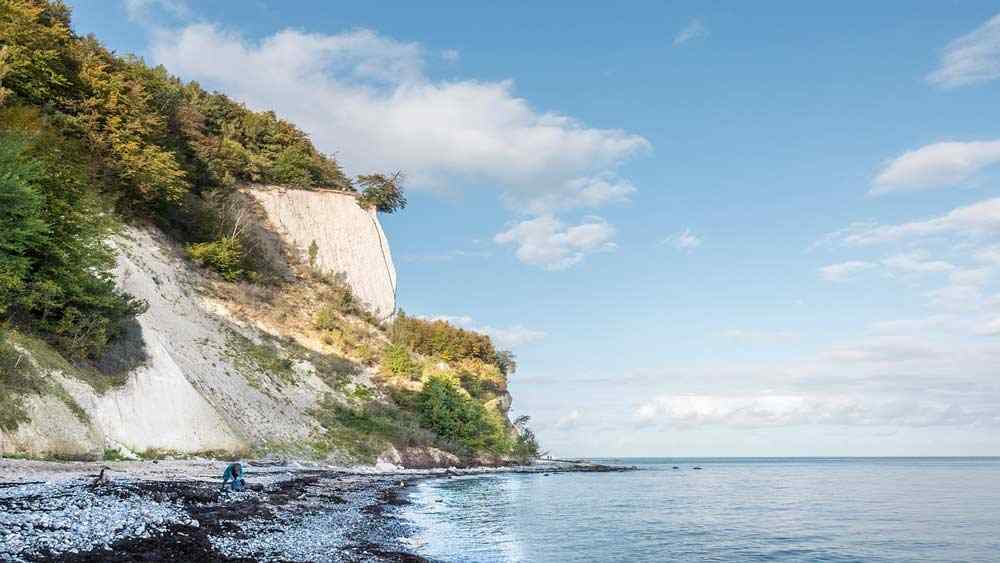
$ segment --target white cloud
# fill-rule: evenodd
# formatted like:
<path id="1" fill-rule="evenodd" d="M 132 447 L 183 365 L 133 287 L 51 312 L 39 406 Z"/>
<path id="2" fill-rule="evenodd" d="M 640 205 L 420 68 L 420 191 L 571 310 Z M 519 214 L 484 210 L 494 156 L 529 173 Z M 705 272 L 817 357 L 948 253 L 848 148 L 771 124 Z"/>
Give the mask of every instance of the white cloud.
<path id="1" fill-rule="evenodd" d="M 925 360 L 939 356 L 939 351 L 922 340 L 909 336 L 883 336 L 848 345 L 833 346 L 824 354 L 824 358 L 836 363 L 859 364 L 894 364 Z"/>
<path id="2" fill-rule="evenodd" d="M 945 309 L 956 310 L 974 310 L 983 299 L 983 290 L 980 285 L 970 284 L 951 284 L 946 286 L 926 292 L 925 295 L 933 306 Z"/>
<path id="3" fill-rule="evenodd" d="M 626 202 L 636 189 L 629 181 L 619 178 L 612 173 L 608 172 L 589 177 L 571 179 L 543 194 L 527 194 L 515 192 L 506 192 L 504 199 L 510 207 L 535 214 L 545 214 L 555 211 L 576 208 L 597 208 L 608 204 Z"/>
<path id="4" fill-rule="evenodd" d="M 518 210 L 540 213 L 564 209 L 595 207 L 627 198 L 636 189 L 614 173 L 626 159 L 650 148 L 648 140 L 618 129 L 592 128 L 559 113 L 538 111 L 514 92 L 514 83 L 471 80 L 433 81 L 425 74 L 425 51 L 419 44 L 399 42 L 365 29 L 331 35 L 285 30 L 255 42 L 209 24 L 198 24 L 159 34 L 151 47 L 153 59 L 179 75 L 223 90 L 254 108 L 271 109 L 304 128 L 322 150 L 334 152 L 350 173 L 404 169 L 413 188 L 443 191 L 462 189 L 466 186 L 500 187 L 506 202 Z"/>
<path id="5" fill-rule="evenodd" d="M 689 24 L 682 29 L 673 39 L 673 46 L 678 47 L 690 41 L 708 37 L 709 31 L 699 19 L 693 19 Z"/>
<path id="6" fill-rule="evenodd" d="M 642 425 L 661 424 L 683 428 L 707 426 L 723 426 L 749 428 L 791 426 L 811 424 L 866 426 L 880 425 L 907 426 L 962 425 L 980 423 L 997 423 L 997 418 L 986 412 L 972 412 L 954 404 L 928 400 L 874 399 L 857 396 L 761 393 L 735 396 L 694 394 L 664 395 L 642 403 L 634 411 L 635 418 Z"/>
<path id="7" fill-rule="evenodd" d="M 978 261 L 996 266 L 1000 266 L 1000 244 L 997 244 L 977 249 L 973 253 L 974 258 Z"/>
<path id="8" fill-rule="evenodd" d="M 956 318 L 945 315 L 935 315 L 926 318 L 906 319 L 898 319 L 886 321 L 879 321 L 872 323 L 869 327 L 869 331 L 876 334 L 893 334 L 924 335 L 933 330 L 943 330 L 948 331 L 961 324 Z"/>
<path id="9" fill-rule="evenodd" d="M 460 58 L 460 52 L 455 49 L 446 49 L 441 51 L 441 58 L 445 61 L 451 63 L 457 62 Z"/>
<path id="10" fill-rule="evenodd" d="M 835 282 L 842 282 L 850 279 L 857 274 L 870 269 L 876 267 L 874 263 L 862 261 L 847 261 L 840 263 L 832 264 L 827 266 L 821 267 L 819 271 L 822 278 L 828 281 Z"/>
<path id="11" fill-rule="evenodd" d="M 956 269 L 952 271 L 949 277 L 951 284 L 956 285 L 981 286 L 985 285 L 994 274 L 994 269 L 990 267 L 983 267 L 979 268 L 968 268 Z"/>
<path id="12" fill-rule="evenodd" d="M 581 419 L 581 412 L 578 410 L 573 410 L 556 420 L 555 427 L 561 430 L 570 430 L 574 429 L 578 426 Z"/>
<path id="13" fill-rule="evenodd" d="M 693 252 L 697 248 L 702 244 L 702 239 L 692 233 L 690 229 L 686 229 L 662 240 L 660 244 L 668 244 L 679 250 L 689 253 Z"/>
<path id="14" fill-rule="evenodd" d="M 579 264 L 587 254 L 614 250 L 616 246 L 613 241 L 616 234 L 614 227 L 598 217 L 586 217 L 582 223 L 569 227 L 551 215 L 543 215 L 536 218 L 525 220 L 498 234 L 493 238 L 497 244 L 515 244 L 517 248 L 516 255 L 523 263 L 541 266 L 549 270 L 561 270 Z"/>
<path id="15" fill-rule="evenodd" d="M 994 198 L 957 208 L 942 216 L 922 221 L 911 222 L 894 225 L 881 225 L 869 222 L 855 223 L 845 229 L 827 235 L 813 246 L 817 246 L 837 243 L 847 246 L 865 246 L 922 237 L 950 234 L 972 235 L 981 234 L 1000 233 L 1000 198 Z"/>
<path id="16" fill-rule="evenodd" d="M 945 48 L 939 68 L 927 76 L 927 80 L 934 84 L 946 87 L 955 87 L 989 81 L 1000 77 L 1000 13 L 973 31 L 954 40 Z"/>
<path id="17" fill-rule="evenodd" d="M 905 153 L 887 163 L 874 180 L 870 195 L 880 195 L 892 192 L 911 191 L 960 185 L 972 179 L 978 172 L 991 165 L 1000 163 L 1000 140 L 995 141 L 943 142 L 932 144 Z"/>
<path id="18" fill-rule="evenodd" d="M 932 260 L 928 259 L 928 252 L 921 250 L 915 250 L 913 251 L 897 254 L 883 259 L 881 262 L 891 274 L 904 276 L 916 274 L 921 274 L 950 272 L 955 270 L 955 266 L 948 262 L 939 260 Z"/>
<path id="19" fill-rule="evenodd" d="M 1000 318 L 996 318 L 984 324 L 981 328 L 979 332 L 981 335 L 990 336 L 996 336 L 1000 335 Z"/>

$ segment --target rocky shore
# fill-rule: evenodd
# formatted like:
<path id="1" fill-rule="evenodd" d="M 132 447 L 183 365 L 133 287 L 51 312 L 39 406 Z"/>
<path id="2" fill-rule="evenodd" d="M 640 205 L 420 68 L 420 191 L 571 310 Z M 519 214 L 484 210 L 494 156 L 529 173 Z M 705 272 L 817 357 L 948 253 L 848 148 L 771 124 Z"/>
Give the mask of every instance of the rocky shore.
<path id="1" fill-rule="evenodd" d="M 619 471 L 627 468 L 575 462 L 547 462 L 529 466 L 424 470 L 401 470 L 394 467 L 342 469 L 267 462 L 246 463 L 249 490 L 242 492 L 220 491 L 220 478 L 226 463 L 211 461 L 182 461 L 98 463 L 66 463 L 0 460 L 0 561 L 54 561 L 69 562 L 126 561 L 425 561 L 407 550 L 403 541 L 409 534 L 407 523 L 400 518 L 398 507 L 406 503 L 406 491 L 416 480 L 493 472 L 549 473 L 571 471 Z M 104 479 L 98 478 L 104 466 Z"/>

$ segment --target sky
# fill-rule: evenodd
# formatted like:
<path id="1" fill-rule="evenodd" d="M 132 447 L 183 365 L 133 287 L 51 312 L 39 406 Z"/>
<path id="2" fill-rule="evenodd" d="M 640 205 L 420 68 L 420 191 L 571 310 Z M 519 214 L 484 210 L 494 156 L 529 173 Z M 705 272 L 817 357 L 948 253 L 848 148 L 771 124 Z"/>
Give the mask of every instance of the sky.
<path id="1" fill-rule="evenodd" d="M 514 350 L 520 367 L 510 382 L 515 414 L 529 414 L 546 450 L 569 456 L 743 456 L 1000 455 L 1000 51 L 1000 12 L 994 1 L 799 2 L 406 2 L 71 0 L 77 33 L 93 33 L 119 53 L 133 53 L 259 110 L 271 109 L 308 132 L 320 150 L 335 155 L 349 174 L 403 170 L 411 206 L 383 219 L 398 271 L 400 304 L 409 314 L 436 317 L 489 333 L 500 346 Z"/>

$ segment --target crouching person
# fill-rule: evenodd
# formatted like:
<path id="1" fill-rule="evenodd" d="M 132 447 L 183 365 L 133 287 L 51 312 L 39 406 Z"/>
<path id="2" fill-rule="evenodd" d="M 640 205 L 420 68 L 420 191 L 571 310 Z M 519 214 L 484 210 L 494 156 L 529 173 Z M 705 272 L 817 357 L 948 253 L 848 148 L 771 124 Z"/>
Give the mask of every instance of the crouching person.
<path id="1" fill-rule="evenodd" d="M 223 475 L 223 480 L 222 489 L 225 490 L 228 486 L 231 491 L 242 491 L 245 489 L 246 485 L 243 475 L 243 470 L 242 466 L 239 462 L 235 462 L 228 465 Z"/>

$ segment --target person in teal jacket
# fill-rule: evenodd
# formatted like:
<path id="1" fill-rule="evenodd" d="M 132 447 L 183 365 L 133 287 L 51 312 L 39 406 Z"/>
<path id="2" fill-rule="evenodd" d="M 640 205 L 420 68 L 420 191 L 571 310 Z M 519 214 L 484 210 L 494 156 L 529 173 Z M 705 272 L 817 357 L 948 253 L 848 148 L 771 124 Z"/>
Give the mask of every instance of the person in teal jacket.
<path id="1" fill-rule="evenodd" d="M 228 465 L 223 475 L 223 481 L 222 488 L 225 489 L 228 483 L 231 491 L 240 491 L 244 490 L 246 484 L 243 475 L 243 470 L 242 466 L 239 462 L 235 462 Z"/>

